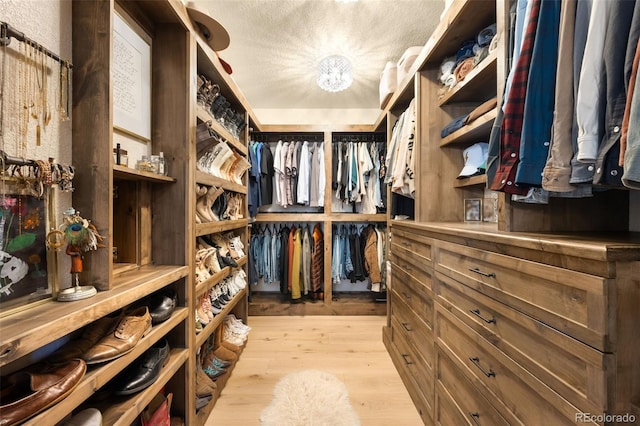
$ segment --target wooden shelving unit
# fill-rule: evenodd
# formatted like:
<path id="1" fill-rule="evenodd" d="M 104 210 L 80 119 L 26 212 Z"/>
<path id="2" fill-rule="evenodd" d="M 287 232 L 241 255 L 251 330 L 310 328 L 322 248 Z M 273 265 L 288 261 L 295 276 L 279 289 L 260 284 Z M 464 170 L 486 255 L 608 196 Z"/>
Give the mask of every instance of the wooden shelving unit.
<path id="1" fill-rule="evenodd" d="M 195 33 L 183 3 L 166 0 L 151 3 L 116 0 L 93 2 L 74 0 L 71 6 L 72 13 L 74 70 L 72 135 L 76 174 L 74 180 L 73 206 L 99 230 L 104 246 L 86 255 L 80 279 L 81 284 L 93 284 L 99 291 L 94 297 L 72 302 L 49 301 L 1 318 L 0 365 L 7 374 L 20 369 L 28 361 L 46 361 L 47 352 L 82 333 L 82 328 L 111 313 L 137 304 L 154 292 L 174 291 L 179 302 L 170 319 L 154 326 L 151 332 L 137 343 L 132 351 L 104 365 L 91 365 L 77 387 L 61 401 L 28 420 L 25 425 L 56 424 L 108 389 L 108 383 L 160 339 L 168 339 L 172 349 L 170 358 L 153 385 L 128 398 L 106 398 L 100 403 L 104 424 L 132 424 L 159 390 L 173 393 L 172 415 L 181 416 L 189 426 L 195 422 L 194 342 L 193 261 L 190 244 L 195 199 L 193 169 L 195 164 L 189 153 L 196 114 L 191 104 L 192 83 L 195 79 L 193 51 Z M 115 12 L 151 47 L 151 71 L 150 138 L 141 141 L 149 147 L 149 154 L 163 152 L 168 160 L 171 176 L 163 176 L 113 164 L 114 134 L 123 135 L 113 129 L 114 87 L 112 79 Z"/>
<path id="2" fill-rule="evenodd" d="M 193 30 L 194 68 L 190 70 L 190 79 L 196 81 L 199 74 L 220 87 L 220 95 L 225 97 L 234 111 L 244 114 L 245 120 L 248 124 L 238 137 L 234 136 L 207 111 L 195 102 L 197 87 L 191 88 L 193 94 L 191 107 L 193 114 L 191 123 L 192 135 L 196 134 L 196 128 L 199 123 L 205 122 L 240 156 L 247 158 L 248 154 L 249 127 L 260 127 L 254 114 L 244 96 L 233 80 L 222 68 L 216 55 L 202 38 Z M 240 183 L 206 174 L 196 168 L 197 156 L 202 154 L 196 152 L 197 140 L 193 140 L 187 155 L 192 159 L 189 171 L 189 179 L 194 185 L 214 186 L 236 194 L 241 194 L 243 199 L 242 219 L 196 224 L 195 219 L 195 198 L 191 201 L 192 207 L 188 222 L 192 231 L 188 242 L 191 259 L 195 259 L 197 237 L 231 231 L 240 238 L 245 248 L 245 253 L 249 252 L 248 237 L 248 170 Z M 192 354 L 190 359 L 191 377 L 195 377 L 197 359 L 195 355 L 210 337 L 215 333 L 215 345 L 219 344 L 224 334 L 224 318 L 231 313 L 246 323 L 248 319 L 248 289 L 245 288 L 234 296 L 219 314 L 196 335 L 195 327 L 190 330 Z M 209 290 L 239 269 L 247 271 L 247 256 L 237 260 L 237 268 L 224 267 L 220 272 L 214 274 L 204 282 L 196 284 L 192 281 L 192 300 L 197 301 L 198 297 Z M 231 366 L 221 379 L 216 379 L 217 391 L 212 400 L 196 413 L 194 405 L 189 408 L 192 421 L 188 425 L 201 425 L 205 423 L 232 371 Z M 195 380 L 190 383 L 190 392 L 195 393 Z M 195 326 L 195 315 L 191 320 Z"/>
<path id="3" fill-rule="evenodd" d="M 251 315 L 383 315 L 386 308 L 384 303 L 375 303 L 376 294 L 366 291 L 356 291 L 352 294 L 343 296 L 339 299 L 333 297 L 333 285 L 331 279 L 333 236 L 332 225 L 345 223 L 376 224 L 387 223 L 388 213 L 374 214 L 344 213 L 332 211 L 332 199 L 335 192 L 331 187 L 332 157 L 332 145 L 334 137 L 359 136 L 371 136 L 382 131 L 371 125 L 353 125 L 344 127 L 330 126 L 267 126 L 259 130 L 261 137 L 270 137 L 271 142 L 280 139 L 287 140 L 288 136 L 295 135 L 296 140 L 305 140 L 305 136 L 311 141 L 323 140 L 324 144 L 325 177 L 327 176 L 323 206 L 313 207 L 297 205 L 285 208 L 278 206 L 269 206 L 268 212 L 258 211 L 256 217 L 249 220 L 251 224 L 263 225 L 268 223 L 289 224 L 320 224 L 324 237 L 324 300 L 311 300 L 303 297 L 301 301 L 293 301 L 287 296 L 281 295 L 279 290 L 253 290 L 249 307 Z"/>

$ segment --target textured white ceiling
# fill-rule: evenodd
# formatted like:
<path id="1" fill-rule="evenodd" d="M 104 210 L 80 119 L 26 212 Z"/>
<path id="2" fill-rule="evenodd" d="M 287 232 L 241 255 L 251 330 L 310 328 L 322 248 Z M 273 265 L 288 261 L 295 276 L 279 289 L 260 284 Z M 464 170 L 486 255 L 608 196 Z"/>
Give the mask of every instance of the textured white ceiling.
<path id="1" fill-rule="evenodd" d="M 230 47 L 218 53 L 234 68 L 232 76 L 253 108 L 267 109 L 272 108 L 379 108 L 378 87 L 381 73 L 387 60 L 397 61 L 407 47 L 424 45 L 437 24 L 445 3 L 440 0 L 362 0 L 346 3 L 333 0 L 197 0 L 198 6 L 204 8 L 228 30 L 231 40 Z M 329 93 L 318 88 L 315 82 L 315 70 L 320 59 L 331 54 L 343 54 L 351 60 L 354 71 L 354 84 L 344 92 Z"/>

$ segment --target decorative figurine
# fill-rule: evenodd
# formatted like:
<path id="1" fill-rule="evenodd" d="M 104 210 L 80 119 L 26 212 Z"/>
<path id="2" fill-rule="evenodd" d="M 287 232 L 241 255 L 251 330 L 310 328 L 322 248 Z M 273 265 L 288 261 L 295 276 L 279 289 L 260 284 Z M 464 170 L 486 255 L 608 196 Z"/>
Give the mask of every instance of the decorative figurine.
<path id="1" fill-rule="evenodd" d="M 59 249 L 66 241 L 67 245 L 65 253 L 71 257 L 71 264 L 70 273 L 72 274 L 74 286 L 60 291 L 57 298 L 60 301 L 72 301 L 84 299 L 95 295 L 97 291 L 94 286 L 88 285 L 79 285 L 79 275 L 83 270 L 83 253 L 92 250 L 97 250 L 102 239 L 94 225 L 88 220 L 81 217 L 78 211 L 73 208 L 69 208 L 64 213 L 64 219 L 60 229 L 51 231 L 47 236 L 47 243 L 50 248 Z"/>

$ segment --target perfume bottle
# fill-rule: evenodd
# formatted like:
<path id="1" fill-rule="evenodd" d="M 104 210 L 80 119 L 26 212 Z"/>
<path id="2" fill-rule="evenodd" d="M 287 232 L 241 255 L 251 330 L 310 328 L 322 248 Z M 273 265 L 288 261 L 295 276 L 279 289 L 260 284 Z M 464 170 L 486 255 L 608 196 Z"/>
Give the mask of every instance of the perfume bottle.
<path id="1" fill-rule="evenodd" d="M 158 164 L 158 173 L 162 175 L 167 176 L 168 174 L 167 162 L 163 152 L 162 151 L 159 153 Z"/>

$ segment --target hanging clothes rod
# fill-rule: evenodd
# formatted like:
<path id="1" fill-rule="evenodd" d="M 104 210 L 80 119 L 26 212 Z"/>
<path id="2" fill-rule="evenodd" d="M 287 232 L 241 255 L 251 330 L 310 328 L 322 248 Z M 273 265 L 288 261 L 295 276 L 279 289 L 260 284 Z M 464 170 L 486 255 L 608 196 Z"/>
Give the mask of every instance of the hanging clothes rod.
<path id="1" fill-rule="evenodd" d="M 50 57 L 69 68 L 74 67 L 69 61 L 62 59 L 57 55 L 42 45 L 27 37 L 26 37 L 24 33 L 18 31 L 7 23 L 0 20 L 0 45 L 4 46 L 9 45 L 12 38 L 30 45 L 41 51 Z"/>

